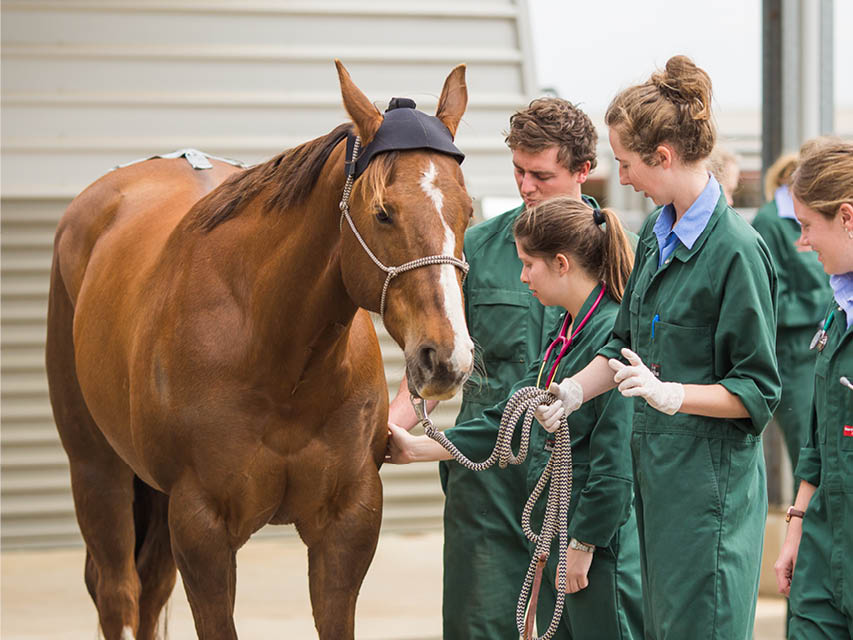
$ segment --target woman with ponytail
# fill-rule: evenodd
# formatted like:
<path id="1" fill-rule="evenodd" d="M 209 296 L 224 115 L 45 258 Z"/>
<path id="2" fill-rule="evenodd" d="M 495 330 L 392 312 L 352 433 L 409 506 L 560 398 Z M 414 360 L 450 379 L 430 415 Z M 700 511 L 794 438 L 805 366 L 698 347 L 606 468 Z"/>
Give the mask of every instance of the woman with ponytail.
<path id="1" fill-rule="evenodd" d="M 614 391 L 600 396 L 571 416 L 573 480 L 568 520 L 567 594 L 557 638 L 564 640 L 607 638 L 627 640 L 642 638 L 639 545 L 633 507 L 633 485 L 629 445 L 632 402 Z M 546 389 L 550 382 L 573 374 L 608 342 L 634 259 L 629 241 L 614 211 L 595 209 L 571 197 L 560 196 L 523 210 L 513 225 L 517 252 L 523 266 L 520 277 L 544 306 L 561 306 L 566 312 L 552 331 L 553 348 L 547 349 L 509 393 L 534 384 Z M 476 418 L 458 424 L 443 432 L 470 460 L 485 460 L 492 450 L 506 400 Z M 451 459 L 450 454 L 435 441 L 392 426 L 390 463 Z M 545 431 L 533 429 L 526 463 L 527 486 L 517 486 L 515 507 L 519 513 L 549 460 L 550 445 Z M 556 600 L 556 546 L 550 556 L 539 596 L 538 625 L 540 632 L 548 627 Z M 541 526 L 544 504 L 531 517 L 534 531 Z M 540 421 L 548 422 L 550 407 L 536 412 Z M 514 617 L 515 611 L 494 611 L 494 615 Z"/>
<path id="2" fill-rule="evenodd" d="M 745 640 L 752 637 L 758 589 L 767 501 L 761 434 L 780 400 L 780 384 L 775 355 L 776 277 L 769 252 L 758 234 L 729 206 L 717 180 L 707 172 L 707 161 L 716 137 L 711 111 L 711 81 L 706 73 L 685 56 L 674 57 L 645 83 L 624 90 L 614 98 L 604 116 L 622 182 L 649 196 L 658 206 L 641 229 L 636 261 L 609 342 L 583 371 L 550 387 L 567 414 L 616 385 L 624 396 L 635 399 L 631 445 L 642 562 L 645 637 L 663 640 L 694 638 Z"/>

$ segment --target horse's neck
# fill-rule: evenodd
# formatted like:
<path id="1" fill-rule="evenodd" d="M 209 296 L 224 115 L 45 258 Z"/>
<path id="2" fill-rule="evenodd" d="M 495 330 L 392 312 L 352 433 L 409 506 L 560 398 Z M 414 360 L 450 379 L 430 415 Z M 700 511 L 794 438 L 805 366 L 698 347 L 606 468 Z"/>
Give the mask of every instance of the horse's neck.
<path id="1" fill-rule="evenodd" d="M 261 225 L 256 231 L 263 239 L 256 237 L 262 246 L 254 266 L 255 273 L 250 304 L 253 311 L 251 319 L 257 335 L 270 347 L 277 345 L 292 356 L 294 349 L 310 349 L 314 354 L 343 347 L 341 337 L 350 326 L 357 308 L 348 296 L 341 277 L 340 260 L 340 212 L 338 205 L 344 185 L 342 149 L 338 147 L 330 156 L 313 190 L 304 203 L 290 211 L 264 213 L 253 218 Z"/>

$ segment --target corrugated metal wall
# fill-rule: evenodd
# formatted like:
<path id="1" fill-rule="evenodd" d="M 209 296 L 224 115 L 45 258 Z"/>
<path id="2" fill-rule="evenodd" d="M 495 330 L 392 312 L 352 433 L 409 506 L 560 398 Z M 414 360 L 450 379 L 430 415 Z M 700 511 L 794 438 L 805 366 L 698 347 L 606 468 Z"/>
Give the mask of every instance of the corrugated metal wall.
<path id="1" fill-rule="evenodd" d="M 467 154 L 465 176 L 472 196 L 515 194 L 501 133 L 511 112 L 526 102 L 533 88 L 525 0 L 395 1 L 161 0 L 29 0 L 2 4 L 2 317 L 2 456 L 0 460 L 2 499 L 2 547 L 6 548 L 80 543 L 69 488 L 67 464 L 52 421 L 43 362 L 46 304 L 53 233 L 57 220 L 72 197 L 117 163 L 189 146 L 254 163 L 330 130 L 345 119 L 332 58 L 341 57 L 358 85 L 382 108 L 390 96 L 412 96 L 424 110 L 433 110 L 447 72 L 458 62 L 468 63 L 469 108 L 458 135 L 458 144 Z M 442 500 L 434 464 L 383 468 L 386 495 L 385 530 L 439 528 Z M 382 332 L 390 386 L 396 391 L 403 369 L 401 352 Z M 438 410 L 438 424 L 451 425 L 458 404 L 449 401 Z M 289 533 L 290 528 L 276 527 L 272 532 Z"/>

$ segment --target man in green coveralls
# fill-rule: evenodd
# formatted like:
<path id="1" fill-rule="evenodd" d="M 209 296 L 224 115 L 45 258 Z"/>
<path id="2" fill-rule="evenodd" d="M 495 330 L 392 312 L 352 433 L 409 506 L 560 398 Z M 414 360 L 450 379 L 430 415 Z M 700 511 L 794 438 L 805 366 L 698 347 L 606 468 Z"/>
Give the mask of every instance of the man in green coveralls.
<path id="1" fill-rule="evenodd" d="M 467 230 L 464 251 L 471 268 L 463 287 L 468 330 L 479 349 L 482 375 L 475 374 L 465 387 L 457 423 L 466 421 L 507 398 L 512 389 L 547 345 L 548 333 L 559 320 L 562 308 L 542 306 L 519 279 L 522 267 L 517 255 L 511 226 L 523 208 L 558 195 L 568 195 L 597 206 L 593 200 L 581 195 L 581 187 L 596 164 L 597 133 L 589 117 L 574 105 L 560 98 L 539 98 L 512 116 L 506 142 L 512 152 L 514 175 L 524 204 Z M 473 472 L 453 461 L 439 463 L 445 495 L 444 532 L 443 640 L 473 640 L 517 637 L 514 612 L 529 561 L 529 544 L 521 529 L 521 510 L 527 498 L 527 465 Z M 405 378 L 389 410 L 389 422 L 409 429 L 416 423 Z"/>

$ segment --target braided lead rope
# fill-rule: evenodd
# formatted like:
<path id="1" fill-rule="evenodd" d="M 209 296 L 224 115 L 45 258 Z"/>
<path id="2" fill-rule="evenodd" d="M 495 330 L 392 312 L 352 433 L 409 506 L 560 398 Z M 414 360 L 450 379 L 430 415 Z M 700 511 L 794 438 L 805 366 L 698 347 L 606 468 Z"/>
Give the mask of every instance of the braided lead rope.
<path id="1" fill-rule="evenodd" d="M 522 527 L 527 538 L 536 545 L 519 597 L 516 612 L 517 627 L 521 635 L 525 635 L 525 613 L 528 608 L 539 557 L 548 557 L 554 536 L 559 536 L 558 585 L 557 601 L 550 625 L 542 636 L 533 639 L 532 633 L 528 636 L 534 640 L 550 640 L 556 632 L 561 617 L 565 599 L 568 511 L 572 487 L 572 458 L 568 420 L 564 415 L 556 432 L 556 442 L 550 458 L 523 510 Z M 412 394 L 411 401 L 425 433 L 451 453 L 454 459 L 467 469 L 481 471 L 489 468 L 497 461 L 502 469 L 509 464 L 521 464 L 526 458 L 529 446 L 530 431 L 535 409 L 541 404 L 549 405 L 556 399 L 553 395 L 538 387 L 530 386 L 518 390 L 509 400 L 504 410 L 499 427 L 495 446 L 489 457 L 481 463 L 471 461 L 441 432 L 436 429 L 426 412 L 426 401 Z M 530 523 L 530 513 L 551 479 L 543 522 L 539 535 L 533 532 Z M 512 454 L 511 443 L 519 419 L 523 414 L 524 418 L 522 423 L 521 440 L 518 455 Z"/>
<path id="2" fill-rule="evenodd" d="M 528 452 L 530 432 L 535 410 L 541 403 L 550 404 L 555 397 L 540 388 L 530 386 L 520 389 L 511 397 L 506 406 L 499 427 L 495 446 L 489 457 L 484 462 L 476 463 L 467 458 L 442 432 L 436 429 L 432 422 L 416 404 L 416 411 L 426 434 L 441 445 L 463 466 L 474 471 L 483 471 L 498 463 L 500 468 L 504 468 L 509 464 L 521 464 L 526 458 Z M 523 416 L 520 447 L 517 456 L 512 453 L 511 443 L 518 421 Z M 413 396 L 412 403 L 423 403 L 422 399 Z"/>
<path id="3" fill-rule="evenodd" d="M 356 227 L 351 217 L 348 204 L 354 180 L 353 173 L 348 173 L 339 207 L 342 213 L 339 223 L 340 231 L 345 217 L 353 233 L 366 253 L 377 266 L 387 274 L 382 291 L 380 303 L 380 314 L 384 324 L 384 315 L 387 293 L 391 280 L 400 274 L 420 267 L 441 264 L 450 264 L 460 269 L 463 273 L 463 282 L 469 270 L 469 265 L 463 260 L 458 259 L 453 256 L 441 255 L 435 255 L 416 259 L 395 267 L 389 267 L 383 264 L 370 249 Z M 353 148 L 351 163 L 355 165 L 361 146 L 360 136 L 356 136 Z"/>
<path id="4" fill-rule="evenodd" d="M 572 485 L 572 458 L 570 437 L 568 425 L 564 418 L 556 433 L 556 442 L 550 458 L 523 510 L 522 517 L 522 528 L 527 538 L 535 543 L 535 548 L 519 598 L 516 614 L 517 627 L 521 635 L 525 633 L 525 614 L 536 572 L 536 562 L 541 556 L 548 557 L 554 536 L 559 535 L 557 576 L 558 584 L 557 602 L 550 624 L 545 633 L 537 638 L 530 633 L 527 637 L 536 640 L 550 640 L 556 633 L 565 600 L 566 574 L 566 557 L 568 545 L 568 509 L 571 497 Z M 538 535 L 533 532 L 530 523 L 530 518 L 532 510 L 550 479 L 550 485 L 542 527 Z"/>

